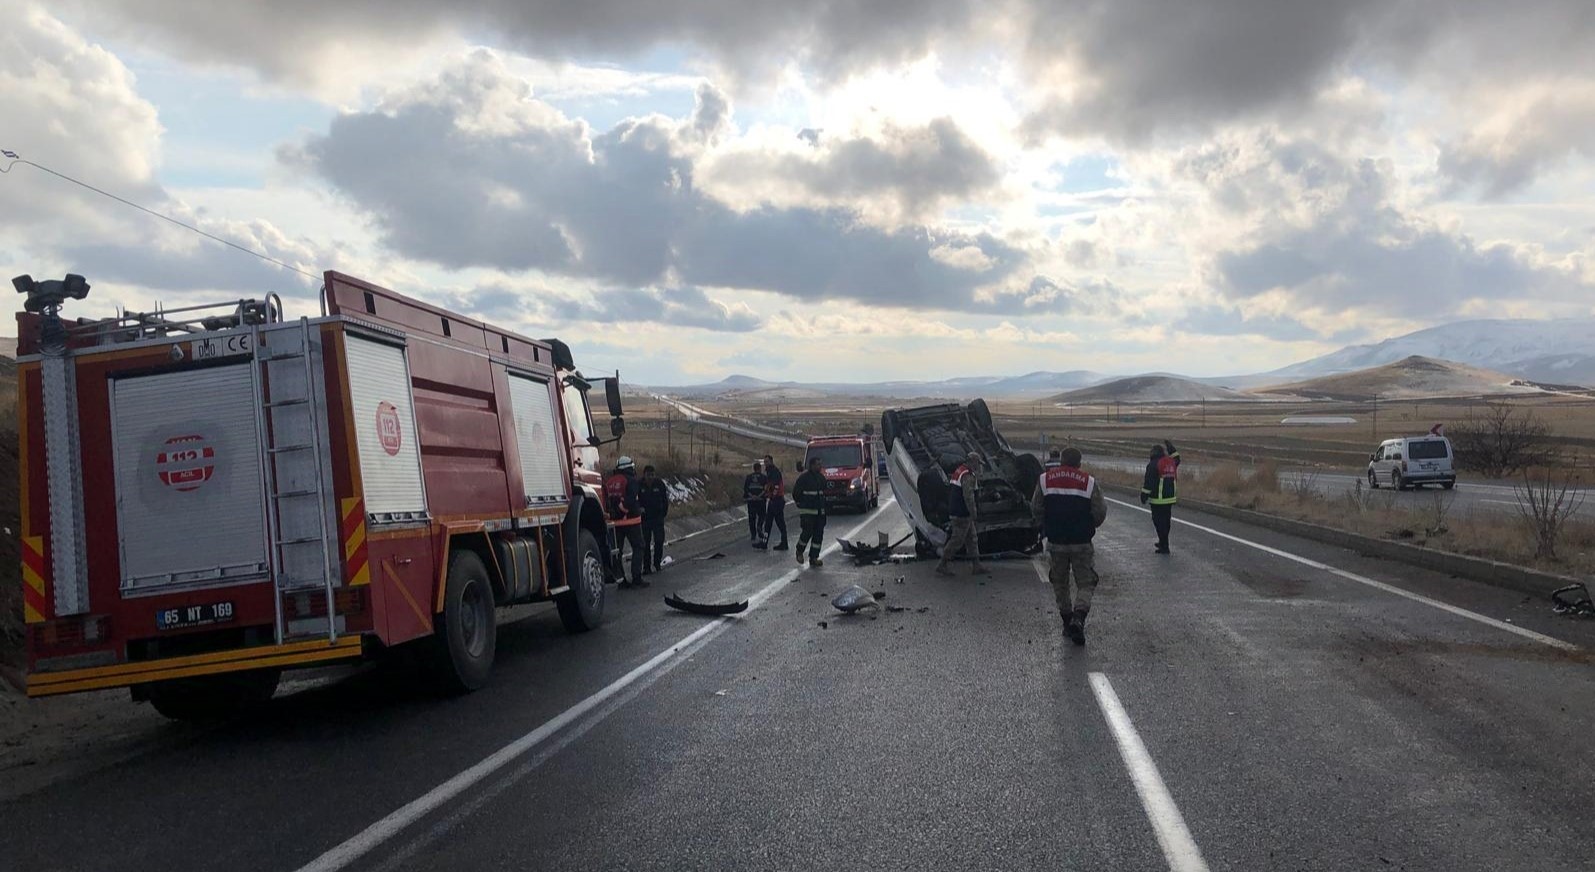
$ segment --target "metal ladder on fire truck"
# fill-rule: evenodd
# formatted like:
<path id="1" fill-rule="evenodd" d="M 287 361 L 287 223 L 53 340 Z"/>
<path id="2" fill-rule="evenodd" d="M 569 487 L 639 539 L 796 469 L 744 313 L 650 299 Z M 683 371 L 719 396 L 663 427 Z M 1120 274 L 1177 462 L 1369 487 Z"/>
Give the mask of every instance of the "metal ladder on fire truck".
<path id="1" fill-rule="evenodd" d="M 285 620 L 284 597 L 294 597 L 299 615 L 312 611 L 307 604 L 316 593 L 325 593 L 325 637 L 332 643 L 339 635 L 336 596 L 339 562 L 334 560 L 333 535 L 329 520 L 319 408 L 316 398 L 312 330 L 309 318 L 300 317 L 298 327 L 263 330 L 255 325 L 253 372 L 259 442 L 262 447 L 270 568 L 275 591 L 276 640 L 279 645 L 287 638 L 321 634 L 313 617 L 295 621 Z"/>

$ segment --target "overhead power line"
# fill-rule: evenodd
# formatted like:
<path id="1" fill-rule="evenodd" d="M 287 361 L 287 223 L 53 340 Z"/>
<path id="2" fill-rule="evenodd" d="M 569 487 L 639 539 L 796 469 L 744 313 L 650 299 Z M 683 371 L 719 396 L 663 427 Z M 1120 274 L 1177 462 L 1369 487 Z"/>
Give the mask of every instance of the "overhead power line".
<path id="1" fill-rule="evenodd" d="M 0 169 L 0 174 L 8 174 L 18 163 L 30 166 L 86 189 L 224 245 L 272 264 L 320 282 L 322 277 L 237 243 L 210 233 L 177 219 L 30 160 L 21 157 L 15 152 L 0 149 L 0 155 L 10 159 L 10 163 Z"/>

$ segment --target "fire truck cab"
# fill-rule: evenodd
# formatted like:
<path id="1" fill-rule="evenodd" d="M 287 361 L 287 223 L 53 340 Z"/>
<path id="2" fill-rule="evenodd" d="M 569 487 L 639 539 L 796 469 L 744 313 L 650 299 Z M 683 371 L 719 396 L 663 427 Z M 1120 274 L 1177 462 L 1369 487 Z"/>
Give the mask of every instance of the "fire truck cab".
<path id="1" fill-rule="evenodd" d="M 862 435 L 813 436 L 809 439 L 804 459 L 798 468 L 805 469 L 810 460 L 819 459 L 826 482 L 824 497 L 828 507 L 849 507 L 861 512 L 879 504 L 879 481 L 873 435 L 866 433 Z"/>
<path id="2" fill-rule="evenodd" d="M 614 439 L 624 432 L 617 378 L 585 379 L 563 342 L 526 338 L 339 273 L 325 273 L 320 316 L 288 320 L 277 297 L 70 322 L 58 316 L 64 298 L 87 293 L 87 283 L 14 280 L 29 302 L 18 318 L 21 528 L 29 695 L 38 696 L 125 686 L 172 718 L 205 717 L 269 698 L 283 669 L 354 660 L 396 646 L 411 649 L 437 684 L 459 693 L 486 683 L 496 646 L 495 606 L 552 599 L 569 631 L 591 630 L 603 619 L 611 537 L 602 508 L 589 390 L 604 387 Z"/>

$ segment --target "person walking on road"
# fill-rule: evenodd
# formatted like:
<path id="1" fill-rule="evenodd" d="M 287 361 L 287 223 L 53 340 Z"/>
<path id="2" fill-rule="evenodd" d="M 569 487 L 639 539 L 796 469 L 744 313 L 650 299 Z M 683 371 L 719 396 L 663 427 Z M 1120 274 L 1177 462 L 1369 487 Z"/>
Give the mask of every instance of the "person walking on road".
<path id="1" fill-rule="evenodd" d="M 644 468 L 639 491 L 639 502 L 642 513 L 642 539 L 644 559 L 643 575 L 661 572 L 664 554 L 665 524 L 670 507 L 670 492 L 665 482 L 655 474 L 655 467 L 647 464 Z"/>
<path id="2" fill-rule="evenodd" d="M 764 515 L 767 498 L 765 491 L 767 479 L 762 461 L 756 460 L 753 465 L 752 472 L 745 477 L 743 487 L 751 545 L 757 549 L 767 544 Z"/>
<path id="3" fill-rule="evenodd" d="M 957 467 L 950 478 L 949 505 L 950 530 L 948 540 L 935 571 L 939 574 L 952 575 L 948 562 L 961 550 L 966 549 L 972 564 L 972 575 L 985 575 L 989 573 L 980 563 L 978 536 L 976 529 L 976 509 L 978 494 L 978 471 L 982 466 L 982 456 L 976 452 L 969 452 L 965 462 Z"/>
<path id="4" fill-rule="evenodd" d="M 760 547 L 768 547 L 772 526 L 780 530 L 780 541 L 774 546 L 774 550 L 783 551 L 788 549 L 788 534 L 784 513 L 786 504 L 783 474 L 771 455 L 765 455 L 766 497 L 761 542 Z"/>
<path id="5" fill-rule="evenodd" d="M 793 489 L 793 498 L 800 513 L 800 535 L 795 549 L 797 562 L 803 565 L 805 544 L 809 549 L 809 565 L 814 568 L 822 567 L 821 554 L 827 517 L 824 492 L 826 482 L 819 457 L 810 458 L 807 470 L 796 479 Z"/>
<path id="6" fill-rule="evenodd" d="M 630 456 L 620 456 L 613 472 L 604 481 L 605 502 L 610 522 L 616 538 L 615 570 L 621 579 L 618 586 L 622 588 L 645 587 L 651 584 L 643 578 L 643 547 L 641 531 L 642 517 L 639 501 L 640 487 L 635 474 L 635 464 Z M 631 570 L 629 578 L 622 569 L 626 545 L 631 545 Z"/>
<path id="7" fill-rule="evenodd" d="M 1064 625 L 1064 634 L 1076 645 L 1085 645 L 1084 628 L 1098 580 L 1094 565 L 1093 539 L 1096 531 L 1106 520 L 1106 501 L 1094 477 L 1080 469 L 1081 453 L 1074 447 L 1062 450 L 1058 465 L 1048 467 L 1040 477 L 1031 501 L 1032 514 L 1041 520 L 1048 551 L 1049 578 Z M 1074 588 L 1071 592 L 1071 574 Z"/>
<path id="8" fill-rule="evenodd" d="M 1158 554 L 1170 554 L 1169 539 L 1173 509 L 1177 501 L 1177 473 L 1180 463 L 1180 456 L 1172 442 L 1165 440 L 1162 445 L 1153 445 L 1146 469 L 1139 501 L 1144 505 L 1150 505 L 1155 530 L 1158 538 L 1155 550 Z"/>

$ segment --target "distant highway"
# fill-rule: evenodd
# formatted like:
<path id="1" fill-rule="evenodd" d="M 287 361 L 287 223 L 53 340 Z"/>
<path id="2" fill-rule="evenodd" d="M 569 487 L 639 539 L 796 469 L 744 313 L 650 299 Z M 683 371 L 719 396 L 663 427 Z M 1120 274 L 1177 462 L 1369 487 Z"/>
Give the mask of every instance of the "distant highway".
<path id="1" fill-rule="evenodd" d="M 1410 491 L 1393 491 L 1383 487 L 1380 492 L 1389 494 L 1397 503 L 1415 507 L 1439 496 L 1451 510 L 1472 513 L 1506 513 L 1515 517 L 1519 511 L 1514 487 L 1509 484 L 1491 484 L 1462 480 L 1452 492 L 1433 487 Z M 1339 496 L 1352 490 L 1360 480 L 1366 490 L 1366 480 L 1359 476 L 1344 472 L 1324 472 L 1300 468 L 1280 470 L 1279 475 L 1282 484 L 1288 487 L 1300 481 L 1309 481 L 1313 489 L 1328 496 Z M 1146 461 L 1133 458 L 1119 457 L 1089 456 L 1086 460 L 1087 466 L 1133 472 L 1144 471 Z M 1582 518 L 1595 518 L 1595 492 L 1585 488 L 1578 491 L 1585 498 L 1575 514 Z M 1184 467 L 1197 474 L 1201 469 L 1200 462 L 1191 462 Z"/>
<path id="2" fill-rule="evenodd" d="M 655 394 L 654 398 L 672 407 L 690 420 L 727 432 L 778 444 L 802 448 L 808 445 L 807 438 L 764 428 L 749 421 L 725 420 L 724 416 L 671 397 Z"/>

